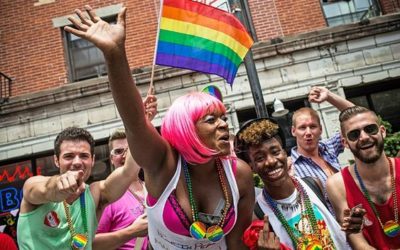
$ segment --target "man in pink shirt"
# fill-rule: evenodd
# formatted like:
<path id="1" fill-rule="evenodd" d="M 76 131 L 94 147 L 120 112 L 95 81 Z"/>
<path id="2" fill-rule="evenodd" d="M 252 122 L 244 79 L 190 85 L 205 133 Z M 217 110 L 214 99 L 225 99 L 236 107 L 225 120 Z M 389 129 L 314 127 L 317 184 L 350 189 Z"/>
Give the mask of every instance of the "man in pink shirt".
<path id="1" fill-rule="evenodd" d="M 98 227 L 93 244 L 93 248 L 98 249 L 147 249 L 148 242 L 147 235 L 147 219 L 144 206 L 145 196 L 145 189 L 143 181 L 139 177 L 140 168 L 138 166 L 137 172 L 129 188 L 120 199 L 106 207 L 99 222 Z M 124 129 L 118 129 L 109 137 L 110 161 L 114 168 L 122 167 L 125 162 L 128 145 Z M 156 99 L 154 95 L 148 95 L 144 103 L 146 110 L 147 118 L 151 121 L 154 117 L 156 113 Z"/>

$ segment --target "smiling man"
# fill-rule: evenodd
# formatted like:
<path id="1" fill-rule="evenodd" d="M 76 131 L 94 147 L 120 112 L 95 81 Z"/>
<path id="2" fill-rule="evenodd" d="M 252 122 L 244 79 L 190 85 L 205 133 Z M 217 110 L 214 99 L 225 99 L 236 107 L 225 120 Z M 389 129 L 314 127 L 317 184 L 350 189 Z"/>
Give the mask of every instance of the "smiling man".
<path id="1" fill-rule="evenodd" d="M 348 249 L 344 235 L 335 219 L 311 187 L 299 177 L 289 175 L 288 170 L 287 156 L 283 143 L 285 139 L 282 130 L 274 120 L 266 118 L 258 118 L 245 123 L 236 135 L 236 148 L 238 157 L 247 162 L 252 168 L 253 172 L 258 174 L 262 180 L 264 185 L 262 192 L 256 197 L 256 201 L 263 213 L 268 216 L 268 220 L 263 222 L 269 225 L 264 225 L 264 233 L 260 233 L 258 249 L 323 249 Z"/>
<path id="2" fill-rule="evenodd" d="M 345 146 L 351 150 L 355 158 L 355 164 L 344 169 L 327 180 L 327 190 L 329 198 L 335 210 L 339 221 L 344 223 L 343 214 L 349 213 L 349 209 L 358 206 L 362 206 L 366 211 L 364 218 L 364 227 L 356 233 L 348 235 L 349 242 L 354 249 L 400 249 L 400 243 L 399 209 L 400 177 L 398 174 L 400 170 L 400 159 L 387 157 L 384 151 L 384 139 L 386 135 L 386 131 L 384 126 L 379 124 L 379 120 L 376 114 L 365 107 L 355 106 L 350 108 L 343 110 L 339 117 L 342 135 Z"/>
<path id="3" fill-rule="evenodd" d="M 327 178 L 340 170 L 340 164 L 338 159 L 338 155 L 343 152 L 344 148 L 341 141 L 340 132 L 335 133 L 331 138 L 321 141 L 322 128 L 319 116 L 317 112 L 310 108 L 306 107 L 298 110 L 293 114 L 292 121 L 292 134 L 296 139 L 297 146 L 292 149 L 291 156 L 296 176 L 303 177 L 310 176 L 319 179 L 325 188 Z M 349 107 L 354 106 L 354 104 L 340 96 L 335 94 L 323 87 L 316 86 L 311 89 L 308 98 L 310 102 L 317 103 L 321 103 L 325 101 L 336 107 L 340 111 Z"/>
<path id="4" fill-rule="evenodd" d="M 96 215 L 100 216 L 105 205 L 118 199 L 128 188 L 135 174 L 135 162 L 129 158 L 124 166 L 117 169 L 105 180 L 93 183 L 89 186 L 85 183 L 89 177 L 95 162 L 94 149 L 94 140 L 90 133 L 83 128 L 71 127 L 62 131 L 55 139 L 55 149 L 54 162 L 61 174 L 49 177 L 45 176 L 35 176 L 28 179 L 25 183 L 23 189 L 23 199 L 21 204 L 17 230 L 18 243 L 21 250 L 28 249 L 72 249 L 92 249 L 92 243 L 97 225 Z"/>

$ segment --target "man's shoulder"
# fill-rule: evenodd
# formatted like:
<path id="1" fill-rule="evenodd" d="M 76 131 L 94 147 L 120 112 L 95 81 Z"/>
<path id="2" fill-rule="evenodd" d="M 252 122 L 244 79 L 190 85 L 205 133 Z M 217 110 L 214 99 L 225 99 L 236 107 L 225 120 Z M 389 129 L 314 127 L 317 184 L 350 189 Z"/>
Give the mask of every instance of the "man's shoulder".
<path id="1" fill-rule="evenodd" d="M 327 180 L 328 181 L 335 183 L 339 181 L 343 180 L 342 173 L 341 171 L 338 172 L 328 177 Z M 348 168 L 346 167 L 342 169 Z"/>
<path id="2" fill-rule="evenodd" d="M 100 194 L 100 189 L 101 181 L 95 181 L 97 182 L 92 182 L 92 183 L 86 186 L 86 190 L 88 187 L 89 185 L 90 192 L 93 197 Z"/>
<path id="3" fill-rule="evenodd" d="M 24 187 L 29 187 L 29 185 L 37 186 L 35 184 L 35 183 L 44 181 L 45 180 L 49 179 L 49 176 L 37 175 L 35 176 L 29 177 L 24 183 Z M 30 190 L 24 190 L 25 192 Z"/>
<path id="4" fill-rule="evenodd" d="M 342 173 L 341 171 L 338 172 L 328 177 L 327 180 L 326 185 L 327 189 L 334 188 L 336 190 L 343 188 L 344 188 L 344 183 Z M 345 168 L 347 168 L 346 166 Z"/>
<path id="5" fill-rule="evenodd" d="M 242 177 L 246 178 L 246 176 L 251 176 L 252 178 L 252 173 L 253 175 L 251 168 L 248 163 L 238 158 L 235 158 L 234 161 L 236 161 L 236 170 L 232 165 L 233 172 L 236 177 L 236 179 L 240 179 Z"/>

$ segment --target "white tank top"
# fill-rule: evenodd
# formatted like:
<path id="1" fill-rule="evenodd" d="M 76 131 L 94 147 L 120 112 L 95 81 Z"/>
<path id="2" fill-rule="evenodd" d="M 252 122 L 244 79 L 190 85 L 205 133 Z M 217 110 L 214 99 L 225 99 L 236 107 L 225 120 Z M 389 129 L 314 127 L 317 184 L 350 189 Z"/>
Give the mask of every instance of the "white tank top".
<path id="1" fill-rule="evenodd" d="M 202 239 L 198 240 L 194 238 L 174 233 L 168 229 L 163 220 L 163 211 L 168 198 L 173 190 L 175 190 L 181 173 L 181 157 L 179 157 L 176 172 L 158 200 L 155 205 L 151 207 L 147 205 L 148 231 L 149 239 L 154 250 L 164 249 L 168 250 L 179 249 L 179 250 L 186 249 L 205 249 L 220 250 L 227 249 L 225 237 L 223 237 L 219 242 L 212 242 L 207 239 Z M 234 216 L 234 223 L 236 223 L 237 215 L 237 208 L 239 197 L 239 193 L 235 177 L 230 164 L 229 160 L 221 159 L 223 165 L 233 198 L 233 203 L 235 215 Z"/>
<path id="2" fill-rule="evenodd" d="M 323 218 L 323 220 L 326 224 L 328 230 L 337 250 L 350 249 L 346 241 L 345 235 L 344 233 L 335 219 L 326 207 L 320 200 L 315 193 L 311 190 L 307 184 L 303 182 L 300 178 L 294 177 L 299 181 L 306 191 L 308 195 L 313 206 L 317 208 L 318 211 L 316 215 L 318 221 Z M 286 230 L 274 213 L 264 198 L 262 192 L 256 198 L 263 212 L 268 215 L 269 221 L 275 233 L 279 238 L 282 243 L 294 249 L 292 242 Z M 297 221 L 300 215 L 301 209 L 298 205 L 296 209 L 289 209 L 285 211 L 280 208 L 283 215 L 288 221 L 289 224 L 292 224 Z M 295 201 L 297 194 L 292 194 L 291 196 L 285 199 L 285 201 Z M 298 226 L 300 226 L 300 220 Z M 306 226 L 311 226 L 309 225 L 303 225 Z"/>

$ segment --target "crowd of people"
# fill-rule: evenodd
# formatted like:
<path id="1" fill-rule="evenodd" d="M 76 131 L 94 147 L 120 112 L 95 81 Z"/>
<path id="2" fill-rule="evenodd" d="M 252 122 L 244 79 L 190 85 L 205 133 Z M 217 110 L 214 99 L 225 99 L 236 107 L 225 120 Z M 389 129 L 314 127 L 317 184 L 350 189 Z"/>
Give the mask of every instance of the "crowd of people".
<path id="1" fill-rule="evenodd" d="M 24 183 L 17 233 L 19 249 L 151 249 L 400 249 L 400 231 L 398 206 L 400 159 L 387 157 L 382 149 L 386 132 L 373 111 L 355 105 L 323 87 L 312 87 L 308 101 L 318 103 L 327 101 L 339 110 L 341 131 L 325 141 L 321 141 L 322 128 L 318 113 L 309 107 L 300 109 L 293 113 L 292 132 L 298 145 L 291 150 L 293 175 L 289 173 L 288 155 L 285 149 L 285 136 L 277 122 L 269 118 L 259 118 L 246 122 L 236 134 L 232 151 L 225 107 L 220 100 L 206 93 L 192 92 L 176 99 L 167 112 L 163 120 L 160 134 L 151 123 L 157 109 L 157 98 L 150 93 L 144 101 L 132 78 L 125 52 L 125 22 L 126 8 L 121 9 L 116 25 L 110 25 L 99 18 L 89 6 L 85 6 L 85 13 L 76 9 L 77 18 L 69 18 L 75 27 L 66 27 L 65 30 L 94 44 L 103 52 L 107 65 L 112 94 L 125 128 L 112 134 L 109 139 L 110 159 L 115 170 L 104 180 L 86 185 L 95 161 L 93 137 L 85 129 L 73 127 L 63 130 L 56 138 L 54 148 L 54 162 L 61 172 L 58 176 L 33 176 Z M 337 157 L 347 147 L 354 156 L 355 164 L 342 168 Z M 256 195 L 253 183 L 253 173 L 258 174 L 264 185 L 261 192 Z"/>

